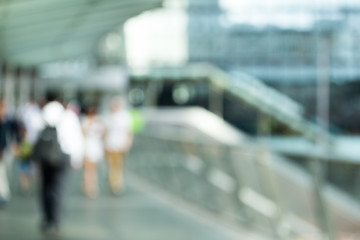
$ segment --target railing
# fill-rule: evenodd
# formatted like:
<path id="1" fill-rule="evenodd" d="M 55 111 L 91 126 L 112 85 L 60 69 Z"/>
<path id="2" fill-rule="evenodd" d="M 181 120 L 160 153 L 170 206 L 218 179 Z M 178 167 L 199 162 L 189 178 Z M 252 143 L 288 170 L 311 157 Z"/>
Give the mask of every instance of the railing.
<path id="1" fill-rule="evenodd" d="M 247 103 L 257 109 L 261 112 L 267 114 L 296 132 L 312 140 L 316 140 L 320 130 L 318 126 L 306 120 L 303 116 L 303 107 L 285 95 L 265 85 L 258 79 L 245 73 L 237 72 L 233 76 L 218 68 L 210 64 L 202 63 L 197 64 L 192 64 L 187 66 L 174 68 L 162 68 L 140 69 L 130 69 L 130 73 L 135 79 L 149 78 L 155 83 L 160 82 L 164 79 L 176 81 L 186 79 L 196 81 L 199 79 L 207 79 L 212 87 L 220 90 L 220 92 L 226 92 Z"/>
<path id="2" fill-rule="evenodd" d="M 179 198 L 215 215 L 219 218 L 233 223 L 252 228 L 258 232 L 262 232 L 273 239 L 343 239 L 347 236 L 353 236 L 360 221 L 360 209 L 347 199 L 338 198 L 339 193 L 329 186 L 322 187 L 315 187 L 320 175 L 316 170 L 316 164 L 308 164 L 314 177 L 284 159 L 271 153 L 264 147 L 248 141 L 240 145 L 220 144 L 211 140 L 203 141 L 201 137 L 185 137 L 192 133 L 191 128 L 186 132 L 182 126 L 167 126 L 166 131 L 160 131 L 165 125 L 149 124 L 148 128 L 152 131 L 146 131 L 135 138 L 134 146 L 127 163 L 129 168 L 133 173 Z"/>

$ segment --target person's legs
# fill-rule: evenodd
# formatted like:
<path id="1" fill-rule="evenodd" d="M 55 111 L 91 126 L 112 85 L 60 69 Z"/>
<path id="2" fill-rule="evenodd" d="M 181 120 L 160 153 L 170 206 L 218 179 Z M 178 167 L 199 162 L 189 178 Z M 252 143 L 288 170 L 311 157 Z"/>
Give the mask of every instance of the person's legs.
<path id="1" fill-rule="evenodd" d="M 90 161 L 87 159 L 85 159 L 84 166 L 84 189 L 85 193 L 88 197 L 93 198 L 98 194 L 98 187 L 97 168 L 97 163 L 95 162 Z"/>
<path id="2" fill-rule="evenodd" d="M 116 161 L 114 152 L 109 152 L 111 151 L 107 152 L 108 166 L 108 176 L 109 186 L 111 190 L 112 191 L 113 191 L 113 187 L 115 179 L 114 179 L 116 174 L 115 171 L 116 171 L 115 166 L 115 161 Z"/>
<path id="3" fill-rule="evenodd" d="M 56 168 L 46 167 L 42 166 L 40 172 L 41 170 L 41 180 L 42 184 L 41 189 L 41 204 L 43 216 L 42 230 L 47 231 L 53 228 L 58 229 L 60 222 L 61 209 L 62 205 L 63 192 L 66 170 L 65 168 Z"/>
<path id="4" fill-rule="evenodd" d="M 92 168 L 93 186 L 92 184 L 93 188 L 94 196 L 97 196 L 99 192 L 98 185 L 98 164 L 95 162 L 93 162 L 92 164 Z"/>
<path id="5" fill-rule="evenodd" d="M 7 171 L 6 165 L 4 157 L 3 159 L 0 159 L 0 207 L 5 205 L 9 198 L 10 194 L 9 186 L 8 184 Z"/>
<path id="6" fill-rule="evenodd" d="M 40 194 L 40 202 L 42 213 L 42 220 L 43 228 L 47 228 L 51 223 L 51 217 L 52 219 L 51 213 L 53 194 L 52 190 L 53 188 L 54 183 L 53 175 L 54 177 L 53 170 L 54 169 L 41 165 L 43 166 L 40 166 L 41 181 Z M 45 230 L 47 229 L 42 229 Z"/>
<path id="7" fill-rule="evenodd" d="M 123 185 L 123 154 L 119 152 L 110 152 L 108 153 L 109 167 L 109 183 L 111 190 L 114 194 L 118 194 L 122 191 Z"/>
<path id="8" fill-rule="evenodd" d="M 118 165 L 118 178 L 117 182 L 118 186 L 117 185 L 118 192 L 119 192 L 123 191 L 124 185 L 124 175 L 123 171 L 124 165 L 124 156 L 126 156 L 122 153 L 119 153 L 117 157 Z"/>
<path id="9" fill-rule="evenodd" d="M 31 185 L 32 175 L 32 167 L 30 162 L 20 162 L 20 181 L 21 189 L 23 192 L 24 193 L 29 193 Z"/>
<path id="10" fill-rule="evenodd" d="M 54 176 L 53 193 L 51 213 L 51 221 L 55 226 L 59 226 L 60 224 L 62 209 L 63 201 L 64 197 L 64 193 L 66 173 L 66 168 L 60 168 L 58 169 L 57 169 Z"/>

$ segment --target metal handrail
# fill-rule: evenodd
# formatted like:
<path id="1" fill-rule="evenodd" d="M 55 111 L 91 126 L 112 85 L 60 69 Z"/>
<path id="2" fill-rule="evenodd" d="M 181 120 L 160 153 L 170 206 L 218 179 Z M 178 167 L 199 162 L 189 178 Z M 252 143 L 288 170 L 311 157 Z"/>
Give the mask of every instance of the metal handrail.
<path id="1" fill-rule="evenodd" d="M 314 123 L 306 120 L 303 116 L 303 107 L 288 97 L 265 85 L 258 79 L 245 73 L 237 72 L 237 76 L 233 76 L 211 64 L 205 63 L 198 63 L 180 67 L 170 67 L 142 69 L 129 69 L 130 75 L 134 77 L 135 82 L 137 79 L 150 78 L 154 81 L 160 82 L 164 79 L 176 81 L 180 79 L 185 79 L 195 81 L 207 79 L 211 85 L 226 92 L 235 96 L 251 105 L 262 112 L 272 117 L 287 126 L 294 131 L 299 133 L 312 141 L 316 141 L 322 129 Z M 259 89 L 264 90 L 267 94 L 260 94 Z M 269 94 L 277 99 L 271 100 Z M 330 143 L 332 138 L 329 133 L 329 137 Z"/>
<path id="2" fill-rule="evenodd" d="M 331 222 L 329 213 L 326 220 L 314 213 L 313 204 L 317 202 L 312 189 L 315 179 L 305 172 L 297 173 L 298 169 L 290 168 L 284 171 L 284 166 L 289 167 L 289 163 L 279 156 L 270 153 L 264 146 L 258 145 L 254 142 L 244 142 L 240 145 L 223 144 L 212 141 L 207 142 L 194 138 L 187 138 L 183 136 L 153 133 L 145 131 L 135 138 L 136 142 L 129 165 L 131 169 L 139 174 L 180 197 L 190 201 L 225 218 L 261 229 L 266 230 L 267 234 L 274 235 L 276 239 L 296 239 L 300 236 L 307 237 L 311 235 L 326 237 L 328 233 L 322 231 L 323 221 Z M 286 192 L 282 191 L 284 186 L 284 179 L 293 185 L 287 190 L 298 196 L 294 203 L 290 202 Z M 229 202 L 228 206 L 221 207 L 216 201 Z M 187 193 L 184 189 L 184 184 L 191 188 Z M 197 186 L 204 189 L 192 189 L 191 185 Z M 301 184 L 297 183 L 294 177 L 300 179 Z M 318 192 L 325 198 L 325 192 Z M 308 201 L 305 205 L 304 200 Z"/>

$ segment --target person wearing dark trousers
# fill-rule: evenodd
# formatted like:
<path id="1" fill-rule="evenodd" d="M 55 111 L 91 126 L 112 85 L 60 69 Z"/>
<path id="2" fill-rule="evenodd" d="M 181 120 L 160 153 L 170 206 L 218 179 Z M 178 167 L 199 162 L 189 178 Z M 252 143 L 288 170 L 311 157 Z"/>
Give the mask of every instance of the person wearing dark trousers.
<path id="1" fill-rule="evenodd" d="M 43 214 L 42 218 L 43 218 L 41 225 L 41 230 L 46 233 L 46 232 L 50 233 L 51 232 L 57 233 L 59 230 L 62 208 L 62 202 L 67 170 L 68 166 L 64 165 L 60 167 L 56 167 L 49 165 L 45 163 L 42 163 L 40 169 L 40 179 L 41 184 L 40 188 L 41 194 L 41 205 Z"/>
<path id="2" fill-rule="evenodd" d="M 47 103 L 43 108 L 42 113 L 44 123 L 34 147 L 33 158 L 37 163 L 39 167 L 40 187 L 40 201 L 42 217 L 41 228 L 44 234 L 58 234 L 60 230 L 60 225 L 63 208 L 64 190 L 66 183 L 66 177 L 69 166 L 83 159 L 83 143 L 81 126 L 78 118 L 74 112 L 65 109 L 58 99 L 57 93 L 49 92 L 47 95 Z"/>

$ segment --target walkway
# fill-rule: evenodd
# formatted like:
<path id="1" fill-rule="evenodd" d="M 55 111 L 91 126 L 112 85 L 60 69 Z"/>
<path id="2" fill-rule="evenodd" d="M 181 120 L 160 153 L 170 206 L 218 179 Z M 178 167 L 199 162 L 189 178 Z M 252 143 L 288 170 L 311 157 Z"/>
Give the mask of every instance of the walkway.
<path id="1" fill-rule="evenodd" d="M 110 195 L 107 190 L 103 190 L 100 197 L 96 200 L 86 199 L 81 192 L 81 173 L 71 173 L 70 182 L 72 186 L 69 190 L 63 227 L 60 239 L 69 240 L 111 240 L 117 239 L 126 240 L 181 240 L 190 239 L 199 240 L 203 239 L 212 240 L 259 239 L 254 236 L 240 237 L 239 233 L 226 228 L 207 219 L 175 205 L 158 194 L 154 194 L 139 181 L 128 181 L 126 193 L 122 196 L 117 198 Z M 0 211 L 0 240 L 37 240 L 42 238 L 38 230 L 39 218 L 36 196 L 24 197 L 17 193 L 15 185 L 15 192 L 10 203 L 7 208 Z M 100 180 L 106 180 L 103 176 Z M 102 189 L 108 189 L 104 185 Z"/>

